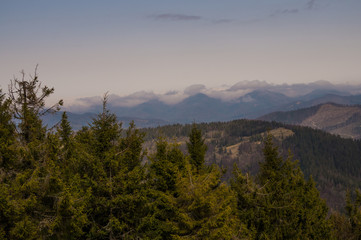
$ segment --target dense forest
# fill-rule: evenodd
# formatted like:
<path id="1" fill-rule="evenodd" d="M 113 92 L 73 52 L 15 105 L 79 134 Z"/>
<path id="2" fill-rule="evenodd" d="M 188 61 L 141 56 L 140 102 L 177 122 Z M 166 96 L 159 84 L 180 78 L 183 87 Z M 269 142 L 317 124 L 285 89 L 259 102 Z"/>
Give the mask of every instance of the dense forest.
<path id="1" fill-rule="evenodd" d="M 275 122 L 269 122 L 243 119 L 227 122 L 218 122 L 197 124 L 197 126 L 203 133 L 208 149 L 206 156 L 206 164 L 216 164 L 223 168 L 229 170 L 224 174 L 223 179 L 227 181 L 232 177 L 232 171 L 234 163 L 244 172 L 248 172 L 252 175 L 256 175 L 259 170 L 259 164 L 264 158 L 262 152 L 263 144 L 263 140 L 267 133 L 271 133 L 274 137 L 274 144 L 280 148 L 280 154 L 286 158 L 290 149 L 296 161 L 298 159 L 300 167 L 306 178 L 313 177 L 319 190 L 331 209 L 342 211 L 344 208 L 347 189 L 354 189 L 361 188 L 361 163 L 360 159 L 361 153 L 361 140 L 344 139 L 338 136 L 327 133 L 323 131 L 310 128 L 284 124 Z M 145 134 L 145 145 L 150 149 L 155 149 L 155 141 L 160 135 L 165 137 L 170 141 L 175 141 L 180 144 L 181 149 L 186 152 L 185 142 L 192 128 L 192 124 L 183 125 L 178 124 L 155 128 L 141 129 Z"/>
<path id="2" fill-rule="evenodd" d="M 207 144 L 201 126 L 194 124 L 188 126 L 185 151 L 182 151 L 180 144 L 160 136 L 155 140 L 155 149 L 148 152 L 144 144 L 148 137 L 133 124 L 124 129 L 107 107 L 107 95 L 104 96 L 102 112 L 97 115 L 89 125 L 76 132 L 71 129 L 66 112 L 62 116 L 61 122 L 52 128 L 42 125 L 41 116 L 59 111 L 62 101 L 49 108 L 45 107 L 45 101 L 55 90 L 40 84 L 37 74 L 26 80 L 24 72 L 21 79 L 15 79 L 10 83 L 8 95 L 0 91 L 0 239 L 361 239 L 361 192 L 351 190 L 347 193 L 344 211 L 336 212 L 329 209 L 317 190 L 311 166 L 305 176 L 290 152 L 285 152 L 279 141 L 271 132 L 262 135 L 264 126 L 252 128 L 245 123 L 244 127 L 231 127 L 231 138 L 222 140 L 225 146 L 241 136 L 251 136 L 253 141 L 260 141 L 262 160 L 255 171 L 251 174 L 235 166 L 227 181 L 221 181 L 226 172 L 224 168 L 206 161 L 207 150 L 213 145 Z M 328 169 L 357 170 L 358 165 L 340 165 L 336 165 Z M 215 132 L 211 139 L 216 142 L 219 132 Z M 295 127 L 292 137 L 298 135 Z M 323 163 L 311 158 L 318 165 Z"/>

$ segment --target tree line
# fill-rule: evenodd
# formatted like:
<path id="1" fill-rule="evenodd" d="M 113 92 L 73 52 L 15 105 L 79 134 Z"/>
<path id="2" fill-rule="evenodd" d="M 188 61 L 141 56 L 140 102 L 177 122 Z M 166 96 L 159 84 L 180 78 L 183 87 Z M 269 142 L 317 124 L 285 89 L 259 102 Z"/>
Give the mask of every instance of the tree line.
<path id="1" fill-rule="evenodd" d="M 194 124 L 191 128 L 187 143 L 187 152 L 182 152 L 178 144 L 169 142 L 160 136 L 156 142 L 156 151 L 148 154 L 143 147 L 145 135 L 132 123 L 126 130 L 107 107 L 107 95 L 104 96 L 102 112 L 97 115 L 89 125 L 76 132 L 72 130 L 65 112 L 60 123 L 50 129 L 43 125 L 40 116 L 60 110 L 62 101 L 47 109 L 45 101 L 55 90 L 41 85 L 36 71 L 28 80 L 23 72 L 21 79 L 13 79 L 7 95 L 0 89 L 0 239 L 333 239 L 361 239 L 361 192 L 348 193 L 345 213 L 329 213 L 325 201 L 321 199 L 312 178 L 305 179 L 297 161 L 293 160 L 291 151 L 285 159 L 269 134 L 264 140 L 263 154 L 264 159 L 260 164 L 258 173 L 254 176 L 235 168 L 229 184 L 220 180 L 225 171 L 216 165 L 205 165 L 205 154 L 207 149 L 201 130 Z"/>

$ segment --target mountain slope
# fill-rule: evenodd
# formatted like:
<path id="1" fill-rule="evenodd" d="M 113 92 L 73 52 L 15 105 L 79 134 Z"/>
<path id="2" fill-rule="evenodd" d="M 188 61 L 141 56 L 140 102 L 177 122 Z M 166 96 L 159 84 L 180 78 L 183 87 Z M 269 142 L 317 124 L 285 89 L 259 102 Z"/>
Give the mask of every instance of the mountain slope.
<path id="1" fill-rule="evenodd" d="M 283 123 L 305 126 L 326 131 L 333 134 L 340 135 L 341 137 L 348 138 L 361 139 L 361 106 L 350 106 L 340 105 L 332 103 L 327 103 L 308 108 L 293 111 L 285 112 L 276 112 L 263 116 L 258 119 L 262 120 L 282 122 Z"/>
<path id="2" fill-rule="evenodd" d="M 290 104 L 294 99 L 286 96 L 280 93 L 273 92 L 265 90 L 257 90 L 247 94 L 239 99 L 238 103 L 233 104 L 235 109 L 236 109 L 236 113 L 235 118 L 246 118 L 250 119 L 255 118 L 266 113 L 270 113 L 270 112 L 278 110 L 280 106 L 282 106 L 285 104 Z M 232 119 L 227 119 L 230 120 Z"/>
<path id="3" fill-rule="evenodd" d="M 310 96 L 306 96 L 298 98 L 298 100 L 293 102 L 290 104 L 286 104 L 282 106 L 279 110 L 287 111 L 296 110 L 304 108 L 308 108 L 314 106 L 315 106 L 326 103 L 332 103 L 344 105 L 354 105 L 361 104 L 361 95 L 350 95 L 346 96 L 337 94 L 329 93 L 327 94 L 320 94 L 322 95 L 315 94 L 314 97 Z"/>
<path id="4" fill-rule="evenodd" d="M 230 119 L 233 113 L 232 103 L 224 102 L 218 99 L 210 97 L 204 94 L 199 93 L 199 94 L 194 95 L 173 106 L 169 116 L 169 120 L 174 122 L 187 123 L 195 121 L 198 122 L 224 121 Z"/>

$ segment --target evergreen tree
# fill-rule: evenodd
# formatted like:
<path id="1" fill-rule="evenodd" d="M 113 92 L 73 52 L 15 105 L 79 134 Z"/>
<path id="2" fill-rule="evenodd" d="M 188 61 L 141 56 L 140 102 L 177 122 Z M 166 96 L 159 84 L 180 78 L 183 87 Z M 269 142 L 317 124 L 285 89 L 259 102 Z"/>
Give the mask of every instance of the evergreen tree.
<path id="1" fill-rule="evenodd" d="M 145 154 L 143 151 L 144 136 L 145 134 L 144 133 L 139 131 L 140 130 L 136 128 L 134 121 L 132 121 L 129 125 L 128 129 L 126 130 L 125 137 L 121 139 L 120 146 L 118 154 L 121 154 L 123 160 L 123 164 L 125 164 L 128 169 L 128 171 L 130 171 L 137 167 L 140 167 L 142 163 L 142 160 Z"/>
<path id="2" fill-rule="evenodd" d="M 221 173 L 218 168 L 214 166 L 207 172 L 194 172 L 190 164 L 186 164 L 186 173 L 177 180 L 177 191 L 178 195 L 176 199 L 176 206 L 179 212 L 176 224 L 177 228 L 176 234 L 173 235 L 174 239 L 237 239 L 240 235 L 239 222 L 235 216 L 233 210 L 235 206 L 236 202 L 235 196 L 229 187 L 225 183 L 221 183 L 220 179 Z"/>
<path id="3" fill-rule="evenodd" d="M 352 237 L 351 239 L 361 239 L 361 192 L 357 190 L 356 189 L 355 196 L 356 194 L 354 201 L 352 201 L 351 193 L 349 191 L 347 192 L 346 201 L 346 207 L 347 217 L 348 217 L 351 229 Z"/>
<path id="4" fill-rule="evenodd" d="M 189 142 L 187 142 L 187 148 L 188 152 L 190 155 L 190 162 L 197 170 L 198 172 L 203 167 L 205 160 L 205 154 L 207 150 L 207 147 L 204 142 L 205 141 L 202 137 L 202 133 L 200 129 L 197 128 L 196 124 L 193 124 L 192 127 L 191 132 L 189 135 Z"/>
<path id="5" fill-rule="evenodd" d="M 338 212 L 333 211 L 331 214 L 330 219 L 332 230 L 332 235 L 333 239 L 341 240 L 346 239 L 356 239 L 358 238 L 354 238 L 352 231 L 350 222 L 348 218 L 345 214 Z"/>
<path id="6" fill-rule="evenodd" d="M 113 179 L 111 187 L 113 196 L 110 202 L 111 210 L 111 216 L 109 224 L 113 226 L 111 234 L 115 238 L 136 239 L 143 238 L 142 225 L 142 221 L 147 215 L 147 207 L 148 199 L 147 192 L 149 187 L 146 176 L 146 167 L 141 163 L 144 155 L 142 146 L 144 135 L 135 126 L 134 122 L 132 122 L 126 131 L 125 137 L 121 138 L 117 150 L 113 155 L 118 161 L 120 170 L 113 175 Z"/>
<path id="7" fill-rule="evenodd" d="M 107 96 L 105 93 L 103 100 L 103 108 L 101 113 L 94 118 L 89 128 L 84 128 L 77 133 L 76 139 L 78 143 L 78 147 L 87 157 L 82 157 L 77 159 L 78 173 L 83 185 L 81 188 L 87 188 L 91 193 L 88 204 L 88 217 L 93 220 L 85 229 L 89 238 L 104 238 L 110 234 L 104 228 L 108 225 L 111 212 L 110 202 L 114 196 L 113 189 L 114 177 L 119 169 L 119 158 L 115 157 L 115 150 L 119 144 L 119 140 L 121 128 L 114 114 L 111 114 L 107 107 Z"/>
<path id="8" fill-rule="evenodd" d="M 145 168 L 142 164 L 143 151 L 142 146 L 143 140 L 143 136 L 132 122 L 122 138 L 121 130 L 121 124 L 117 122 L 116 116 L 107 109 L 107 96 L 105 95 L 103 102 L 103 111 L 94 119 L 89 128 L 84 128 L 76 134 L 77 148 L 82 150 L 87 157 L 82 157 L 77 154 L 77 164 L 80 171 L 78 171 L 81 184 L 81 188 L 86 189 L 91 193 L 87 202 L 87 218 L 91 220 L 84 228 L 87 238 L 96 239 L 135 239 L 142 236 L 142 220 L 148 214 L 145 208 L 147 201 L 147 183 L 146 179 Z"/>
<path id="9" fill-rule="evenodd" d="M 83 191 L 75 192 L 80 189 L 74 189 L 74 185 L 73 187 L 65 187 L 57 200 L 56 205 L 56 217 L 52 222 L 50 228 L 49 234 L 49 238 L 54 239 L 77 239 L 85 237 L 84 227 L 88 224 L 89 220 L 87 217 L 85 210 L 86 204 L 89 197 L 90 192 L 85 193 L 83 196 L 79 194 Z"/>
<path id="10" fill-rule="evenodd" d="M 289 152 L 289 157 L 284 161 L 278 152 L 278 148 L 273 144 L 272 137 L 269 133 L 265 139 L 264 153 L 265 161 L 260 163 L 260 171 L 258 175 L 258 183 L 262 191 L 260 193 L 260 203 L 262 207 L 258 213 L 262 216 L 261 220 L 256 222 L 257 237 L 262 238 L 267 238 L 267 237 L 279 239 L 292 238 L 322 239 L 330 237 L 329 223 L 326 219 L 328 209 L 324 201 L 320 199 L 319 194 L 312 179 L 305 183 L 303 174 L 297 164 L 297 162 L 292 162 L 292 156 Z"/>
<path id="11" fill-rule="evenodd" d="M 16 178 L 9 184 L 9 189 L 11 189 L 9 199 L 11 204 L 9 206 L 10 210 L 13 214 L 10 224 L 11 226 L 8 232 L 7 238 L 14 239 L 35 239 L 44 238 L 50 234 L 52 221 L 55 217 L 55 211 L 54 206 L 57 200 L 57 196 L 62 190 L 63 184 L 59 169 L 56 165 L 53 158 L 55 152 L 53 150 L 50 143 L 44 140 L 44 147 L 40 150 L 43 152 L 34 164 L 33 168 L 22 169 L 16 174 Z"/>
<path id="12" fill-rule="evenodd" d="M 0 182 L 0 239 L 7 239 L 9 235 L 9 232 L 13 226 L 14 220 L 16 213 L 11 210 L 15 209 L 11 206 L 11 199 L 10 192 L 8 187 L 3 181 L 2 177 L 1 175 Z"/>
<path id="13" fill-rule="evenodd" d="M 264 161 L 260 163 L 260 170 L 254 183 L 248 179 L 247 175 L 243 176 L 240 172 L 236 172 L 232 185 L 237 195 L 238 201 L 238 214 L 240 218 L 246 225 L 255 239 L 326 239 L 330 238 L 330 226 L 327 217 L 327 207 L 324 201 L 320 199 L 319 194 L 312 179 L 305 181 L 302 173 L 296 162 L 292 162 L 292 156 L 289 152 L 289 157 L 284 160 L 278 153 L 278 149 L 273 143 L 272 136 L 268 134 L 264 143 Z"/>
<path id="14" fill-rule="evenodd" d="M 5 99 L 5 95 L 0 88 L 0 172 L 3 168 L 7 170 L 13 166 L 16 159 L 15 146 L 16 140 L 15 125 L 12 121 L 12 113 L 10 109 L 10 105 L 11 103 L 10 99 Z M 2 177 L 2 173 L 0 173 L 0 180 Z"/>
<path id="15" fill-rule="evenodd" d="M 150 181 L 152 184 L 148 205 L 148 214 L 143 223 L 143 227 L 147 234 L 146 236 L 157 239 L 236 239 L 241 236 L 238 227 L 238 221 L 234 214 L 233 208 L 235 205 L 235 197 L 230 189 L 225 183 L 220 183 L 221 172 L 217 167 L 213 166 L 206 171 L 198 171 L 204 168 L 204 163 L 197 169 L 189 163 L 189 158 L 185 158 L 177 145 L 169 145 L 163 138 L 159 138 L 157 144 L 157 150 L 154 154 L 150 156 Z"/>
<path id="16" fill-rule="evenodd" d="M 59 163 L 62 167 L 62 171 L 65 175 L 65 178 L 69 178 L 70 173 L 77 174 L 77 172 L 73 171 L 77 169 L 76 162 L 76 144 L 74 138 L 72 129 L 68 120 L 68 118 L 66 112 L 63 112 L 61 120 L 59 125 L 57 129 L 57 136 L 59 136 L 59 155 L 58 160 L 59 158 Z"/>
<path id="17" fill-rule="evenodd" d="M 42 125 L 41 116 L 58 111 L 63 103 L 62 99 L 56 103 L 56 104 L 49 108 L 45 108 L 45 99 L 51 95 L 54 91 L 54 88 L 50 88 L 46 86 L 43 87 L 39 81 L 36 66 L 34 76 L 30 76 L 30 80 L 25 80 L 25 72 L 21 71 L 22 78 L 20 79 L 14 78 L 9 86 L 9 94 L 11 101 L 15 119 L 17 119 L 21 122 L 18 125 L 22 139 L 25 143 L 29 143 L 34 140 L 42 140 L 45 136 L 45 129 Z"/>
<path id="18" fill-rule="evenodd" d="M 151 173 L 151 177 L 155 180 L 154 184 L 156 189 L 164 192 L 169 191 L 173 193 L 175 190 L 176 181 L 180 171 L 184 170 L 185 162 L 185 158 L 178 145 L 170 145 L 166 142 L 164 138 L 159 138 L 156 144 L 157 152 L 149 157 L 151 163 L 150 167 Z"/>
<path id="19" fill-rule="evenodd" d="M 179 144 L 169 144 L 164 138 L 160 137 L 156 144 L 157 149 L 155 153 L 149 156 L 150 164 L 149 169 L 149 173 L 147 177 L 148 183 L 147 194 L 148 201 L 146 205 L 147 215 L 142 221 L 142 232 L 148 237 L 154 239 L 172 239 L 172 236 L 177 233 L 176 229 L 179 210 L 177 208 L 175 199 L 179 195 L 177 191 L 176 185 L 180 176 L 184 173 L 186 160 L 184 155 L 179 148 Z"/>
<path id="20" fill-rule="evenodd" d="M 237 204 L 235 208 L 236 214 L 240 221 L 240 230 L 243 238 L 248 239 L 255 239 L 256 233 L 255 225 L 254 223 L 256 219 L 256 211 L 258 204 L 258 186 L 254 182 L 249 174 L 244 175 L 236 165 L 234 165 L 233 174 L 233 179 L 230 180 L 230 184 L 233 191 L 236 194 Z"/>
<path id="21" fill-rule="evenodd" d="M 94 150 L 100 159 L 104 159 L 107 152 L 111 150 L 117 143 L 120 137 L 121 133 L 121 125 L 117 121 L 116 115 L 110 112 L 107 107 L 108 100 L 108 96 L 106 93 L 103 98 L 103 106 L 102 113 L 97 115 L 97 116 L 93 121 L 91 127 L 92 132 L 94 135 L 95 142 L 94 145 Z"/>
<path id="22" fill-rule="evenodd" d="M 65 146 L 69 144 L 72 134 L 72 129 L 68 120 L 68 117 L 66 112 L 63 112 L 59 128 L 58 127 L 58 131 L 60 135 L 62 143 Z"/>
<path id="23" fill-rule="evenodd" d="M 1 146 L 7 146 L 6 153 L 1 153 L 3 160 L 10 156 L 14 157 L 16 163 L 8 173 L 12 173 L 13 176 L 4 183 L 1 177 L 1 192 L 9 195 L 2 200 L 9 210 L 1 210 L 5 218 L 7 218 L 7 224 L 2 232 L 5 238 L 14 239 L 38 239 L 47 236 L 51 225 L 51 221 L 55 215 L 54 208 L 54 204 L 57 198 L 57 194 L 61 192 L 62 186 L 62 180 L 55 162 L 57 158 L 58 146 L 53 140 L 53 135 L 49 133 L 47 138 L 46 129 L 42 124 L 40 117 L 49 112 L 57 110 L 62 101 L 47 110 L 45 108 L 45 100 L 54 90 L 46 87 L 42 87 L 38 80 L 37 74 L 35 70 L 35 76 L 28 81 L 25 80 L 25 73 L 22 71 L 22 80 L 14 79 L 9 86 L 9 100 L 4 100 L 4 95 L 1 93 L 1 123 L 0 130 L 6 129 L 3 136 L 7 138 L 4 145 L 2 139 Z M 18 120 L 17 129 L 11 121 L 13 117 Z M 5 213 L 12 212 L 10 217 Z M 16 149 L 12 147 L 16 145 Z"/>

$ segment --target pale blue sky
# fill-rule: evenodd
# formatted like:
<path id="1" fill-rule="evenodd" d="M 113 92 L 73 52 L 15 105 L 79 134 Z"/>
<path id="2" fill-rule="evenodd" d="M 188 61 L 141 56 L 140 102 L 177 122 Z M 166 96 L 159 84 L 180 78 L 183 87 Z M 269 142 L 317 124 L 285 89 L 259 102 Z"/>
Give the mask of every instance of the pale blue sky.
<path id="1" fill-rule="evenodd" d="M 30 74 L 38 63 L 40 79 L 46 84 L 55 87 L 55 97 L 64 99 L 100 95 L 107 91 L 116 94 L 123 95 L 143 90 L 159 92 L 182 89 L 193 84 L 202 84 L 213 87 L 224 85 L 231 85 L 243 80 L 259 80 L 274 83 L 306 83 L 323 79 L 337 83 L 346 82 L 361 83 L 361 0 L 237 0 L 118 0 L 76 0 L 0 0 L 0 87 L 6 89 L 10 79 L 22 69 Z"/>

